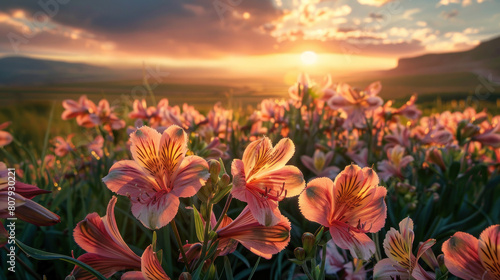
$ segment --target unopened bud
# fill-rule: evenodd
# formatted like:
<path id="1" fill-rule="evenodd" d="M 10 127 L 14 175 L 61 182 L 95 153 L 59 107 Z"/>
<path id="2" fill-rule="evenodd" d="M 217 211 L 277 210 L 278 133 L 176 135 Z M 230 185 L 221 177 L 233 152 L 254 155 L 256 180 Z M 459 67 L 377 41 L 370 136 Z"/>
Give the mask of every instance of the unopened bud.
<path id="1" fill-rule="evenodd" d="M 303 247 L 298 247 L 294 249 L 294 254 L 297 260 L 302 261 L 304 261 L 306 256 L 306 252 Z"/>
<path id="2" fill-rule="evenodd" d="M 316 238 L 313 234 L 309 232 L 305 232 L 302 236 L 302 244 L 305 251 L 307 257 L 313 257 Z"/>
<path id="3" fill-rule="evenodd" d="M 184 272 L 179 276 L 179 280 L 191 280 L 192 278 L 191 274 L 188 272 Z"/>
<path id="4" fill-rule="evenodd" d="M 230 181 L 230 178 L 228 174 L 223 174 L 220 179 L 219 182 L 219 187 L 224 188 L 229 185 Z"/>
<path id="5" fill-rule="evenodd" d="M 212 181 L 216 182 L 218 181 L 220 170 L 221 172 L 221 167 L 219 162 L 215 160 L 210 160 L 209 163 L 209 171 Z"/>
<path id="6" fill-rule="evenodd" d="M 440 268 L 442 272 L 443 271 L 446 271 L 447 267 L 446 269 L 444 258 L 444 256 L 445 255 L 441 254 L 437 256 L 437 260 Z"/>

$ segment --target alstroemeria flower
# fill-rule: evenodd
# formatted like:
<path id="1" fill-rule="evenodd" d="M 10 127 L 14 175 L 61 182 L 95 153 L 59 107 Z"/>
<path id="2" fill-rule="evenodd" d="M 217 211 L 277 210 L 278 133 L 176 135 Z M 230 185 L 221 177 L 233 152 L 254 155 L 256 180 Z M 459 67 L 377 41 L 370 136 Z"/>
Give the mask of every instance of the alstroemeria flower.
<path id="1" fill-rule="evenodd" d="M 144 252 L 141 258 L 141 271 L 129 271 L 122 275 L 121 280 L 170 280 L 170 279 L 162 267 L 155 252 L 153 250 L 152 245 L 149 245 Z"/>
<path id="2" fill-rule="evenodd" d="M 133 269 L 137 270 L 141 268 L 141 258 L 130 249 L 123 239 L 117 227 L 115 219 L 114 209 L 117 199 L 114 195 L 108 205 L 106 215 L 102 218 L 95 212 L 87 215 L 85 219 L 79 222 L 75 228 L 73 233 L 75 241 L 86 252 L 77 259 L 87 264 L 108 278 L 117 272 L 122 270 Z M 76 265 L 70 275 L 74 276 L 77 280 L 86 279 L 95 279 L 92 275 Z"/>
<path id="3" fill-rule="evenodd" d="M 69 134 L 66 139 L 60 136 L 55 137 L 53 141 L 54 141 L 54 145 L 55 147 L 54 152 L 57 156 L 62 157 L 63 157 L 75 149 L 75 147 L 73 144 L 71 139 L 76 135 L 73 134 Z"/>
<path id="4" fill-rule="evenodd" d="M 378 185 L 380 180 L 372 168 L 361 168 L 356 165 L 349 165 L 333 181 L 328 178 L 317 178 L 310 181 L 305 190 L 299 197 L 299 207 L 305 218 L 329 228 L 332 238 L 339 247 L 350 251 L 352 256 L 367 261 L 375 251 L 375 243 L 367 236 L 367 232 L 376 233 L 384 226 L 387 211 L 384 199 L 388 190 Z"/>
<path id="5" fill-rule="evenodd" d="M 297 196 L 304 188 L 305 184 L 303 176 L 301 172 L 297 167 L 285 165 L 293 155 L 295 147 L 292 141 L 288 138 L 280 140 L 278 144 L 273 148 L 270 138 L 265 137 L 249 144 L 244 152 L 242 160 L 237 159 L 233 160 L 231 170 L 233 177 L 233 186 L 232 193 L 234 197 L 242 201 L 247 202 L 250 210 L 259 223 L 268 226 L 276 225 L 279 221 L 281 215 L 277 203 L 287 197 Z"/>
<path id="6" fill-rule="evenodd" d="M 131 152 L 134 160 L 125 160 L 117 162 L 112 166 L 108 175 L 102 179 L 110 190 L 124 196 L 128 196 L 132 203 L 132 212 L 135 217 L 140 220 L 145 227 L 152 229 L 158 229 L 168 224 L 177 214 L 179 203 L 179 197 L 190 197 L 195 195 L 204 184 L 209 176 L 207 163 L 203 158 L 196 156 L 186 156 L 188 136 L 180 126 L 172 125 L 161 134 L 152 128 L 144 126 L 140 128 L 130 136 L 131 144 Z"/>
<path id="7" fill-rule="evenodd" d="M 0 125 L 0 147 L 6 146 L 6 145 L 10 144 L 13 140 L 13 138 L 11 134 L 5 131 L 1 131 L 6 128 L 10 125 L 10 122 L 5 122 L 1 124 Z"/>
<path id="8" fill-rule="evenodd" d="M 219 247 L 226 248 L 224 247 L 231 246 L 231 240 L 236 240 L 253 253 L 264 258 L 269 259 L 275 254 L 283 250 L 288 244 L 290 240 L 290 235 L 291 225 L 288 219 L 284 216 L 280 214 L 277 223 L 272 226 L 264 226 L 258 222 L 252 214 L 248 205 L 234 221 L 228 223 L 216 231 L 219 241 Z"/>
<path id="9" fill-rule="evenodd" d="M 416 257 L 414 256 L 412 251 L 414 238 L 413 225 L 413 221 L 409 218 L 404 218 L 399 224 L 400 231 L 398 231 L 393 228 L 390 229 L 385 238 L 383 244 L 385 252 L 388 258 L 380 260 L 374 267 L 374 279 L 387 279 L 385 280 L 399 279 L 434 280 L 434 275 L 425 271 L 417 262 L 424 252 L 434 245 L 436 241 L 434 239 L 430 239 L 420 245 Z"/>
<path id="10" fill-rule="evenodd" d="M 305 167 L 312 171 L 316 176 L 321 177 L 327 177 L 332 179 L 336 177 L 340 170 L 338 167 L 332 166 L 328 167 L 333 158 L 334 152 L 330 151 L 326 154 L 320 150 L 316 150 L 312 158 L 305 155 L 301 156 L 301 160 Z"/>
<path id="11" fill-rule="evenodd" d="M 382 180 L 386 181 L 390 178 L 395 176 L 400 178 L 404 179 L 401 169 L 405 168 L 408 164 L 415 159 L 410 155 L 405 155 L 405 148 L 401 146 L 397 145 L 387 150 L 387 154 L 388 160 L 381 161 L 378 165 L 378 169 L 380 170 L 379 175 Z"/>
<path id="12" fill-rule="evenodd" d="M 38 187 L 20 182 L 18 178 L 14 185 L 15 189 L 13 195 L 9 193 L 9 189 L 8 170 L 4 162 L 0 162 L 0 218 L 5 218 L 12 217 L 11 213 L 15 215 L 15 217 L 38 226 L 47 226 L 54 225 L 60 222 L 60 217 L 56 214 L 37 203 L 31 200 L 31 199 L 40 194 L 50 193 L 50 191 L 39 189 Z M 9 211 L 9 197 L 14 198 L 16 208 L 14 212 Z"/>
<path id="13" fill-rule="evenodd" d="M 379 97 L 377 95 L 380 91 L 382 87 L 380 82 L 374 82 L 368 86 L 365 90 L 359 90 L 351 88 L 348 84 L 339 84 L 337 87 L 337 94 L 328 100 L 327 103 L 333 110 L 342 110 L 347 114 L 347 118 L 344 124 L 344 128 L 349 129 L 354 128 L 364 128 L 366 125 L 366 113 L 375 110 L 383 104 L 383 100 Z"/>
<path id="14" fill-rule="evenodd" d="M 82 95 L 79 99 L 79 101 L 77 102 L 73 100 L 68 99 L 63 101 L 62 104 L 65 110 L 62 114 L 61 117 L 63 120 L 67 120 L 73 118 L 77 118 L 77 123 L 81 123 L 78 119 L 78 118 L 82 118 L 86 115 L 88 115 L 89 110 L 95 110 L 96 107 L 94 103 L 85 96 L 87 95 Z"/>
<path id="15" fill-rule="evenodd" d="M 443 243 L 442 250 L 444 254 L 445 265 L 452 274 L 460 278 L 476 280 L 491 280 L 500 279 L 500 225 L 494 225 L 485 229 L 481 234 L 479 240 L 470 234 L 462 232 L 457 232 L 449 239 Z"/>

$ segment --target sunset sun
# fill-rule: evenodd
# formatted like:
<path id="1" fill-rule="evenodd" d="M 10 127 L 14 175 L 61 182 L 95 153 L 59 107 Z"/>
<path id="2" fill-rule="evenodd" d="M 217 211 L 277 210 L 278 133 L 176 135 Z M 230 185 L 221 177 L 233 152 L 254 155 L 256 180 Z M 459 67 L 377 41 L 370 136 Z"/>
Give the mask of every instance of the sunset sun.
<path id="1" fill-rule="evenodd" d="M 311 51 L 306 51 L 301 54 L 301 60 L 304 64 L 309 65 L 316 63 L 317 59 L 317 55 L 315 52 Z"/>

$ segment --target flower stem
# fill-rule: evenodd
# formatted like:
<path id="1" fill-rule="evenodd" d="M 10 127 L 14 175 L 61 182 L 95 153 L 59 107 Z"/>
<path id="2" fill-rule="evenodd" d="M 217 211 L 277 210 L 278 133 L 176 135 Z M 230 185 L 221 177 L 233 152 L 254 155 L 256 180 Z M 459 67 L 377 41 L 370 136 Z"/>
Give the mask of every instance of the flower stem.
<path id="1" fill-rule="evenodd" d="M 191 273 L 191 271 L 188 264 L 187 259 L 182 243 L 178 229 L 175 222 L 175 219 L 172 219 L 171 223 L 170 223 L 173 230 L 174 231 L 178 246 L 180 250 L 182 257 L 183 261 L 188 272 Z"/>
<path id="2" fill-rule="evenodd" d="M 232 200 L 232 194 L 229 194 L 226 201 L 225 205 L 221 214 L 216 224 L 213 229 L 213 231 L 216 231 L 221 223 L 229 208 L 230 204 Z"/>
<path id="3" fill-rule="evenodd" d="M 322 246 L 322 260 L 320 270 L 320 275 L 319 279 L 324 279 L 325 273 L 326 256 L 327 250 L 327 246 L 326 244 Z"/>
<path id="4" fill-rule="evenodd" d="M 310 273 L 308 268 L 305 262 L 302 265 L 302 267 L 308 278 L 308 279 L 313 280 L 314 280 L 314 279 Z"/>

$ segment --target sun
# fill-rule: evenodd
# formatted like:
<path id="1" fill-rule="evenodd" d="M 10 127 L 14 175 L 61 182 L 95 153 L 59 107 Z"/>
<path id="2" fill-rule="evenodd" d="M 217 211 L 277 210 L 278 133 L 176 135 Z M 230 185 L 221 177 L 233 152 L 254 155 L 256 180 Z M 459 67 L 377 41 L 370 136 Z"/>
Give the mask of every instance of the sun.
<path id="1" fill-rule="evenodd" d="M 317 59 L 317 55 L 315 52 L 311 51 L 306 51 L 301 54 L 301 61 L 305 64 L 310 65 L 316 63 Z"/>

